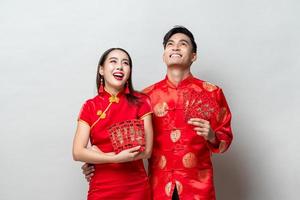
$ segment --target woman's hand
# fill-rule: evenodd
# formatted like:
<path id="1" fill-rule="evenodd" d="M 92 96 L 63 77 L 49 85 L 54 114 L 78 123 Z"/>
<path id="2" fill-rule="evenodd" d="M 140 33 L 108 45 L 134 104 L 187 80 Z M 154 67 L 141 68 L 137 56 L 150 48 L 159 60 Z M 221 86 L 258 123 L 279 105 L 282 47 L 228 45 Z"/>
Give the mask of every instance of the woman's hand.
<path id="1" fill-rule="evenodd" d="M 118 163 L 127 162 L 135 160 L 135 157 L 140 153 L 139 148 L 140 150 L 141 146 L 135 146 L 137 147 L 133 147 L 129 149 L 124 150 L 119 153 L 115 155 L 115 162 Z"/>

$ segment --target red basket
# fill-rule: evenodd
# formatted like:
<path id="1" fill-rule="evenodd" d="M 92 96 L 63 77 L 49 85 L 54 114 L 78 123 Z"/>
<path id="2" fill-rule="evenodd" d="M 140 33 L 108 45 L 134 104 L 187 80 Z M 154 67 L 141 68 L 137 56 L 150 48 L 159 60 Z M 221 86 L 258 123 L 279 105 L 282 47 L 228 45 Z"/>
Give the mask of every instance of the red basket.
<path id="1" fill-rule="evenodd" d="M 111 142 L 113 146 L 114 150 L 115 153 L 119 153 L 123 150 L 137 146 L 141 146 L 140 150 L 138 151 L 144 151 L 145 149 L 145 139 L 144 124 L 143 120 L 139 120 L 136 119 L 132 120 L 128 120 L 111 125 L 108 130 L 110 135 Z"/>

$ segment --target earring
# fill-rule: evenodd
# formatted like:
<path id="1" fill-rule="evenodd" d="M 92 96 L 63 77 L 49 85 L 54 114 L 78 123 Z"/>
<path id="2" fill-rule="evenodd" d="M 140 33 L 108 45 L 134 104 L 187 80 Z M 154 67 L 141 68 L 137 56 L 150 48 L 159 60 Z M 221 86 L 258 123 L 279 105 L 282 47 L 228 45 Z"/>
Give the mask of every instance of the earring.
<path id="1" fill-rule="evenodd" d="M 104 85 L 103 81 L 104 83 L 103 78 L 102 76 L 100 79 L 100 85 L 98 91 L 99 94 L 104 92 L 104 86 L 102 85 Z"/>
<path id="2" fill-rule="evenodd" d="M 128 80 L 125 85 L 125 94 L 130 94 L 129 85 Z"/>

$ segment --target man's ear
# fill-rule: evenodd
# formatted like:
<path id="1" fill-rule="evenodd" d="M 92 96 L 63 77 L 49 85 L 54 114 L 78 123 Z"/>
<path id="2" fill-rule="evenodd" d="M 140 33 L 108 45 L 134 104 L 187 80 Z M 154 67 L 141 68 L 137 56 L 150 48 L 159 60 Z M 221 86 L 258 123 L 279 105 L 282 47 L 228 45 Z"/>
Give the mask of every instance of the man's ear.
<path id="1" fill-rule="evenodd" d="M 192 62 L 196 61 L 197 59 L 197 53 L 193 53 L 192 58 Z"/>

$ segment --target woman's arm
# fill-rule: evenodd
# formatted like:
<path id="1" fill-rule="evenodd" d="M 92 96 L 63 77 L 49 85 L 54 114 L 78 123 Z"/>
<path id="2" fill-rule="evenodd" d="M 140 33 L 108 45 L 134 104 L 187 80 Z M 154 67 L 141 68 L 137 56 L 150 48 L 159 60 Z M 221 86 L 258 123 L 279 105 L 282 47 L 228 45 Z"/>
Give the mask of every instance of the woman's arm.
<path id="1" fill-rule="evenodd" d="M 134 160 L 143 159 L 149 159 L 151 157 L 153 145 L 153 132 L 152 119 L 152 115 L 150 114 L 148 115 L 147 115 L 142 118 L 144 121 L 145 140 L 145 150 L 137 155 Z"/>
<path id="2" fill-rule="evenodd" d="M 98 152 L 92 149 L 88 149 L 87 146 L 89 139 L 90 130 L 90 126 L 87 124 L 79 120 L 73 143 L 73 159 L 76 161 L 80 161 L 92 164 L 114 163 L 126 162 L 134 160 L 135 156 L 139 153 L 138 150 L 141 147 L 136 147 L 125 150 L 115 155 Z"/>

